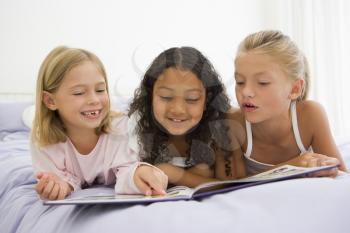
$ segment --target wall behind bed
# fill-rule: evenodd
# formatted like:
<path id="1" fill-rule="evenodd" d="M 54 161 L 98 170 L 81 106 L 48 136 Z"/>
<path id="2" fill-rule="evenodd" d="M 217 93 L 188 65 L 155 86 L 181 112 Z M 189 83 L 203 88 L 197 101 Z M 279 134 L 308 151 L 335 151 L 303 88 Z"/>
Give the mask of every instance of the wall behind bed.
<path id="1" fill-rule="evenodd" d="M 193 46 L 204 52 L 213 62 L 227 85 L 232 86 L 233 80 L 233 57 L 239 41 L 247 34 L 263 27 L 262 2 L 258 0 L 242 1 L 223 0 L 218 3 L 210 0 L 192 1 L 182 0 L 172 1 L 154 0 L 140 1 L 132 0 L 128 1 L 116 0 L 44 0 L 13 0 L 9 1 L 0 1 L 0 75 L 1 83 L 0 87 L 1 99 L 27 98 L 34 93 L 36 76 L 41 62 L 49 51 L 56 46 L 65 45 L 84 48 L 92 51 L 98 55 L 105 64 L 111 86 L 114 94 L 129 98 L 138 84 L 143 73 L 154 57 L 165 49 L 174 46 Z"/>

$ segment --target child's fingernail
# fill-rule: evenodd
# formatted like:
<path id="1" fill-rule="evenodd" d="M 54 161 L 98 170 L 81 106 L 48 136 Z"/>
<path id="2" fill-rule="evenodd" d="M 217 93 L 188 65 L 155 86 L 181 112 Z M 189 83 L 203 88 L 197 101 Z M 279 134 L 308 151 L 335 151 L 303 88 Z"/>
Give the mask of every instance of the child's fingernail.
<path id="1" fill-rule="evenodd" d="M 147 196 L 151 196 L 152 193 L 151 190 L 147 190 L 145 194 Z"/>

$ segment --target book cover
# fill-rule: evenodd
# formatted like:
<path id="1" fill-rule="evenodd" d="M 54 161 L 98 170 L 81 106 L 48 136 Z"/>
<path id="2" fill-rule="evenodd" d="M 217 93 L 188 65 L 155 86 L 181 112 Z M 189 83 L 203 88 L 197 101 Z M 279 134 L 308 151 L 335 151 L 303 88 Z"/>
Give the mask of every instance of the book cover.
<path id="1" fill-rule="evenodd" d="M 235 190 L 257 185 L 290 179 L 301 178 L 316 172 L 333 168 L 337 165 L 332 166 L 312 167 L 298 167 L 290 165 L 284 165 L 246 178 L 234 180 L 218 181 L 205 183 L 193 188 L 182 186 L 176 186 L 167 190 L 167 194 L 163 196 L 126 195 L 116 195 L 113 188 L 103 187 L 90 188 L 73 193 L 65 199 L 61 200 L 45 200 L 43 201 L 45 205 L 59 205 L 82 204 L 128 204 L 147 203 L 167 201 L 186 200 L 203 198 L 214 194 L 223 193 Z"/>

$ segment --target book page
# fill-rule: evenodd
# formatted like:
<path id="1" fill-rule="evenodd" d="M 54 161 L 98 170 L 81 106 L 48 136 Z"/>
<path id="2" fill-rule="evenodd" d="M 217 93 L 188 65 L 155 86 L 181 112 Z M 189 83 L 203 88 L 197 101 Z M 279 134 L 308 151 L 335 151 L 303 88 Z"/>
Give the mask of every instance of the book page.
<path id="1" fill-rule="evenodd" d="M 43 203 L 47 205 L 70 204 L 86 204 L 109 203 L 146 203 L 159 201 L 174 200 L 181 200 L 190 199 L 192 195 L 193 191 L 192 189 L 184 186 L 176 186 L 167 190 L 167 194 L 163 196 L 161 195 L 151 196 L 147 196 L 140 194 L 130 194 L 116 195 L 113 188 L 104 187 L 90 188 L 74 192 L 69 196 L 66 199 L 53 201 L 47 200 Z"/>
<path id="2" fill-rule="evenodd" d="M 231 191 L 237 189 L 265 183 L 288 179 L 304 177 L 304 176 L 316 171 L 331 169 L 336 166 L 310 167 L 312 168 L 303 167 L 299 167 L 288 165 L 284 165 L 262 173 L 249 177 L 241 179 L 210 182 L 200 185 L 193 189 L 183 186 L 176 186 L 167 190 L 167 194 L 163 196 L 146 196 L 138 194 L 139 195 L 115 195 L 113 188 L 103 187 L 86 189 L 75 192 L 70 196 L 63 200 L 51 201 L 44 201 L 44 204 L 50 205 L 69 204 L 95 204 L 99 203 L 103 204 L 110 203 L 148 203 L 161 201 L 184 200 L 211 195 L 223 192 Z"/>
<path id="3" fill-rule="evenodd" d="M 251 182 L 274 180 L 284 178 L 307 175 L 317 171 L 324 170 L 328 170 L 333 168 L 337 166 L 335 165 L 326 166 L 314 167 L 300 167 L 289 165 L 282 165 L 284 166 L 277 167 L 275 168 L 262 173 L 257 174 L 253 176 L 241 179 L 238 181 Z"/>
<path id="4" fill-rule="evenodd" d="M 175 186 L 173 187 L 168 189 L 166 194 L 165 197 L 169 197 L 182 196 L 191 197 L 194 191 L 194 190 L 188 187 L 184 186 Z"/>
<path id="5" fill-rule="evenodd" d="M 265 183 L 280 180 L 301 177 L 316 171 L 330 169 L 334 167 L 333 165 L 329 166 L 315 167 L 298 167 L 290 165 L 284 165 L 267 171 L 245 178 L 235 180 L 231 180 L 219 181 L 205 183 L 196 187 L 194 191 L 196 194 L 199 193 L 206 192 L 212 190 L 224 188 L 228 186 L 240 186 L 248 183 L 263 182 Z"/>
<path id="6" fill-rule="evenodd" d="M 251 181 L 251 182 L 263 180 L 277 179 L 278 178 L 286 177 L 299 174 L 308 173 L 315 170 L 319 170 L 319 168 L 314 168 L 298 167 L 290 165 L 283 165 L 285 166 L 278 167 L 274 169 L 261 173 L 257 174 L 253 176 L 242 179 L 240 180 L 243 181 Z"/>

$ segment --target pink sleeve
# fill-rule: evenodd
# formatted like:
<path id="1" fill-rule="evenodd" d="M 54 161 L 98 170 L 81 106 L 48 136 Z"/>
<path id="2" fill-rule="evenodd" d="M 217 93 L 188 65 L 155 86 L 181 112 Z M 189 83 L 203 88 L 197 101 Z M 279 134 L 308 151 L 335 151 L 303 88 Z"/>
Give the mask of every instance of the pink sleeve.
<path id="1" fill-rule="evenodd" d="M 141 193 L 139 189 L 136 186 L 134 182 L 134 175 L 136 170 L 139 165 L 139 162 L 133 162 L 135 163 L 126 164 L 119 166 L 115 169 L 116 178 L 115 191 L 116 194 L 139 194 Z"/>
<path id="2" fill-rule="evenodd" d="M 134 132 L 135 124 L 135 119 L 133 118 L 129 119 L 128 117 L 122 117 L 114 121 L 118 124 L 114 124 L 116 131 L 123 132 L 122 134 L 123 136 L 119 139 L 120 147 L 118 151 L 114 156 L 113 163 L 113 170 L 115 174 L 116 178 L 115 190 L 116 194 L 141 194 L 140 190 L 136 186 L 134 182 L 134 177 L 136 169 L 141 165 L 150 165 L 146 163 L 140 162 L 140 158 L 139 156 L 140 150 L 137 143 L 137 136 Z"/>
<path id="3" fill-rule="evenodd" d="M 115 188 L 115 194 L 139 194 L 140 192 L 136 186 L 133 179 L 135 171 L 138 166 L 139 160 L 138 153 L 130 147 L 130 138 L 127 134 L 129 118 L 126 116 L 121 116 L 113 119 L 112 124 L 113 133 L 110 134 L 110 139 L 114 142 L 109 144 L 114 146 L 118 148 L 111 153 L 107 153 L 107 156 L 111 157 L 111 165 L 110 167 L 115 175 L 116 179 Z"/>
<path id="4" fill-rule="evenodd" d="M 81 180 L 77 177 L 70 173 L 67 169 L 65 165 L 65 157 L 63 153 L 54 145 L 48 147 L 38 148 L 32 143 L 30 144 L 31 149 L 32 163 L 35 175 L 39 172 L 50 172 L 58 176 L 63 180 L 70 184 L 73 187 L 74 191 L 81 189 Z"/>
<path id="5" fill-rule="evenodd" d="M 140 166 L 142 165 L 149 166 L 157 170 L 165 175 L 163 171 L 156 167 L 148 163 L 144 162 L 137 162 L 132 164 L 121 169 L 116 173 L 117 181 L 115 187 L 115 193 L 118 194 L 141 194 L 140 190 L 137 188 L 134 182 L 133 178 L 135 174 L 136 169 Z"/>

